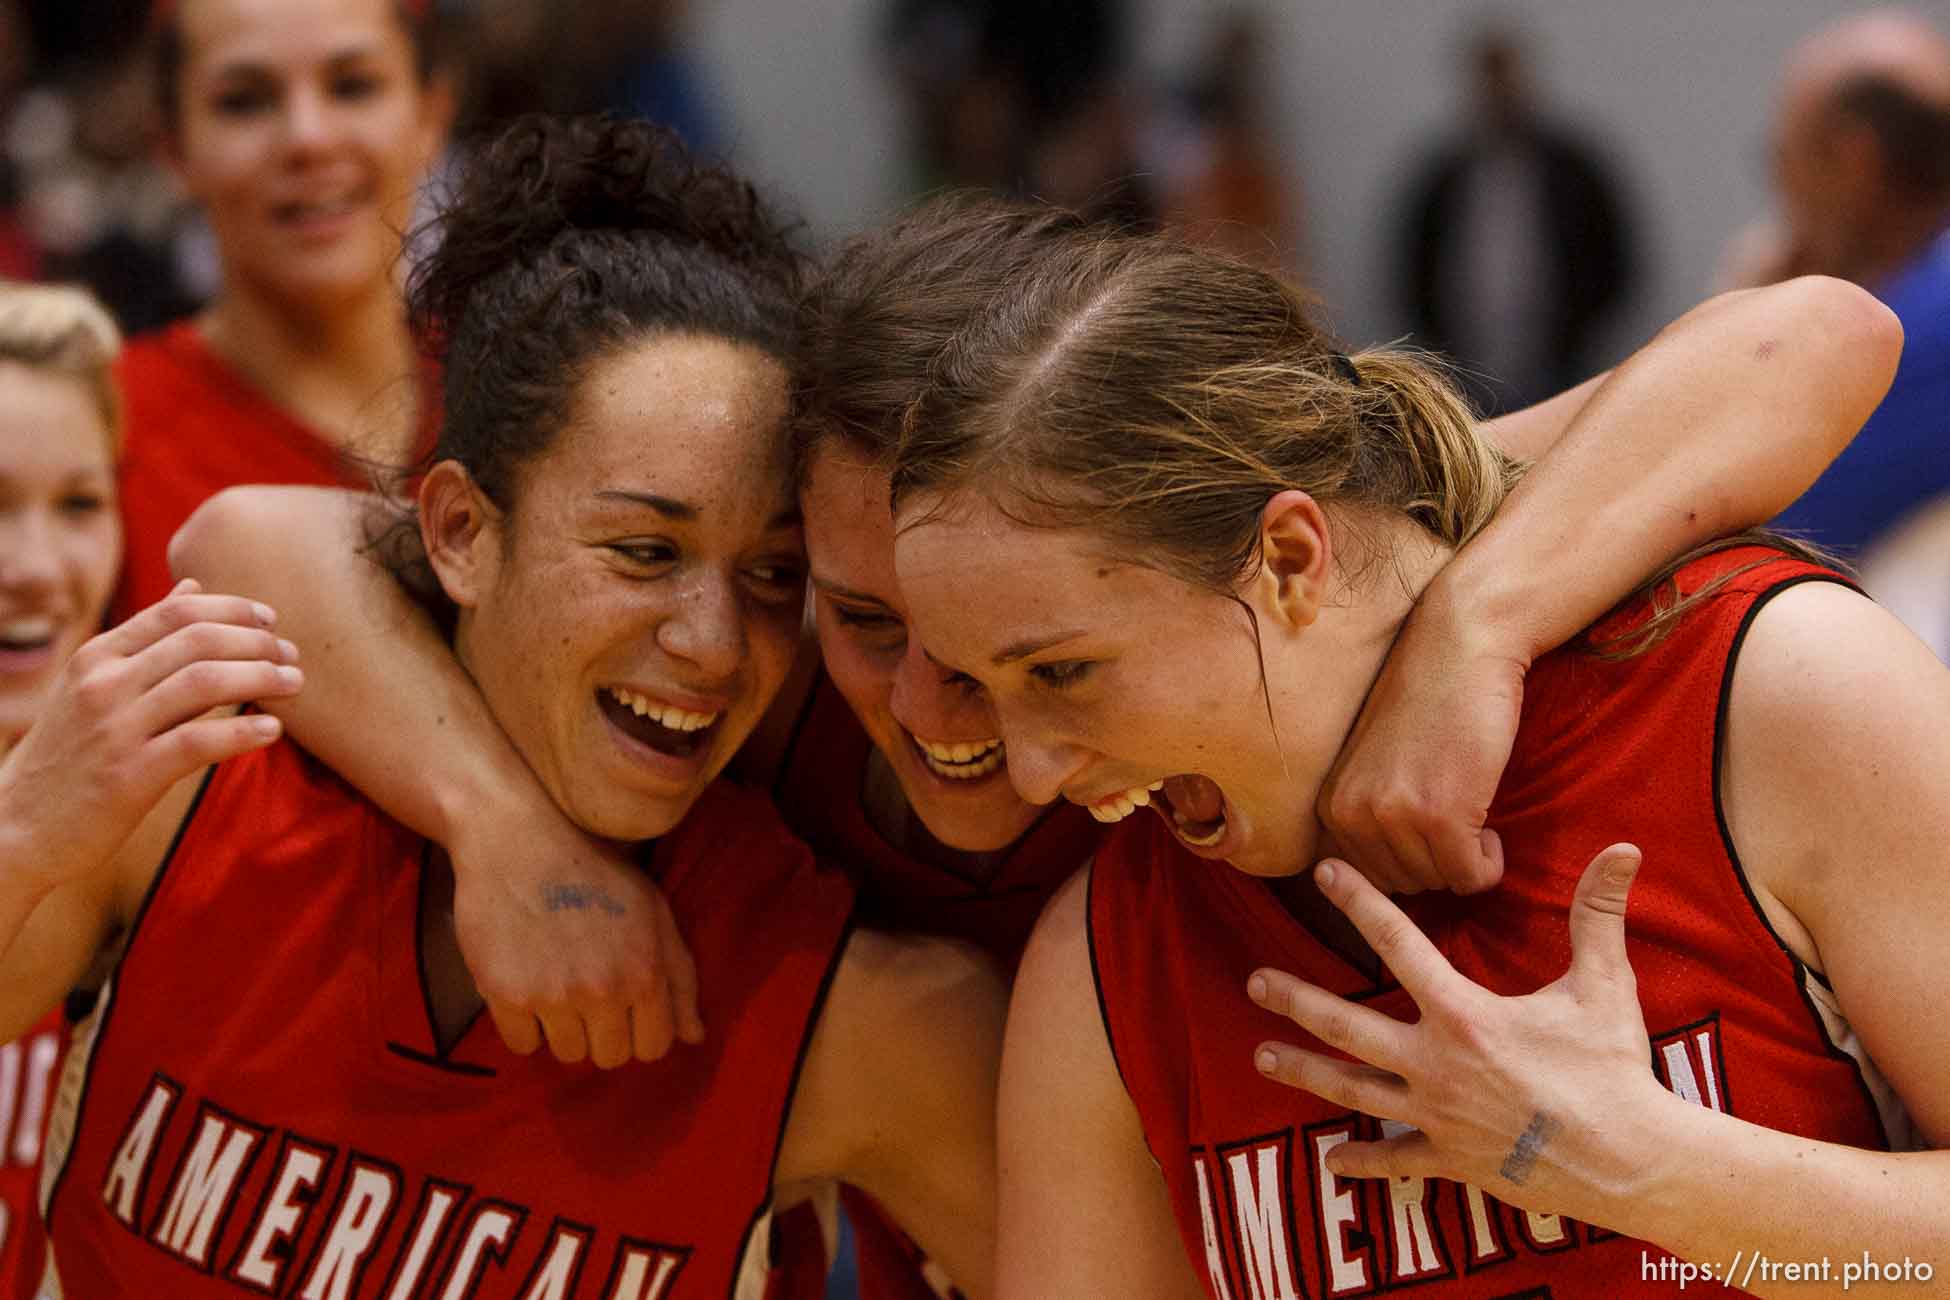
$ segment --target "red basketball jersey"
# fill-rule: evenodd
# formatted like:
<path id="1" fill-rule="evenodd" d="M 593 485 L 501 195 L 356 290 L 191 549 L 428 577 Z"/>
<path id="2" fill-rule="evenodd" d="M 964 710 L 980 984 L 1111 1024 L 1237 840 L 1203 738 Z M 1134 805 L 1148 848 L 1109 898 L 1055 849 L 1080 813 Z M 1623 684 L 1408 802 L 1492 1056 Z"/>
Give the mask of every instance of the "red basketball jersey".
<path id="1" fill-rule="evenodd" d="M 1857 1147 L 1880 1148 L 1906 1140 L 1900 1113 L 1879 1111 L 1872 1068 L 1839 1048 L 1851 1039 L 1821 985 L 1777 941 L 1753 904 L 1718 817 L 1716 775 L 1728 679 L 1742 633 L 1766 597 L 1796 582 L 1837 580 L 1831 573 L 1752 547 L 1692 563 L 1679 576 L 1687 592 L 1758 558 L 1647 654 L 1614 664 L 1570 648 L 1541 659 L 1529 674 L 1516 748 L 1490 813 L 1507 855 L 1500 888 L 1465 901 L 1439 895 L 1412 900 L 1427 931 L 1463 973 L 1504 994 L 1526 993 L 1561 976 L 1569 960 L 1567 920 L 1574 887 L 1589 859 L 1610 842 L 1633 841 L 1645 851 L 1628 916 L 1627 939 L 1659 1079 L 1687 1099 L 1771 1127 Z M 1155 817 L 1120 830 L 1098 855 L 1089 901 L 1092 957 L 1114 1057 L 1168 1185 L 1183 1242 L 1214 1300 L 1289 1300 L 1376 1294 L 1414 1286 L 1420 1295 L 1600 1297 L 1677 1292 L 1678 1282 L 1655 1273 L 1663 1250 L 1561 1217 L 1517 1211 L 1471 1187 L 1432 1180 L 1347 1180 L 1330 1173 L 1323 1159 L 1336 1145 L 1401 1131 L 1258 1077 L 1251 1062 L 1257 1043 L 1299 1032 L 1249 1003 L 1243 988 L 1254 968 L 1271 964 L 1412 1021 L 1413 1005 L 1397 986 L 1376 986 L 1328 952 L 1279 902 L 1267 883 L 1190 856 Z M 1602 627 L 1612 632 L 1647 616 L 1643 602 Z"/>
<path id="2" fill-rule="evenodd" d="M 436 1045 L 419 965 L 421 884 L 433 851 L 288 742 L 225 764 L 212 775 L 138 919 L 130 946 L 93 1021 L 79 1032 L 49 1148 L 55 1169 L 48 1218 L 62 1292 L 73 1300 L 273 1294 L 309 1300 L 679 1300 L 758 1295 L 774 1163 L 805 1045 L 849 927 L 850 887 L 819 868 L 760 797 L 719 783 L 652 852 L 649 868 L 667 894 L 698 963 L 707 1041 L 652 1064 L 602 1071 L 508 1053 L 484 1015 L 446 1052 Z"/>
<path id="3" fill-rule="evenodd" d="M 41 1156 L 67 1023 L 59 1009 L 51 1012 L 21 1037 L 0 1047 L 0 1297 L 29 1297 L 40 1276 L 45 1256 L 45 1236 L 37 1201 Z"/>
<path id="4" fill-rule="evenodd" d="M 857 874 L 863 925 L 894 933 L 917 933 L 971 941 L 989 954 L 1006 974 L 1013 974 L 1030 931 L 1053 891 L 1090 858 L 1105 830 L 1083 808 L 1065 803 L 1054 806 L 1009 851 L 986 878 L 969 877 L 922 861 L 891 845 L 869 821 L 861 795 L 873 743 L 838 689 L 821 673 L 798 722 L 775 784 L 775 800 L 788 823 L 824 857 Z M 861 1300 L 930 1300 L 955 1293 L 939 1268 L 864 1195 L 848 1187 L 842 1194 L 853 1230 Z M 800 1246 L 782 1258 L 782 1273 L 791 1278 L 776 1300 L 823 1294 L 825 1262 L 816 1233 L 799 1233 Z"/>
<path id="5" fill-rule="evenodd" d="M 204 500 L 226 487 L 257 483 L 366 487 L 362 473 L 347 463 L 336 445 L 292 416 L 210 350 L 193 323 L 185 321 L 130 342 L 117 363 L 117 378 L 123 402 L 124 447 L 118 472 L 126 540 L 125 570 L 108 620 L 114 624 L 163 597 L 173 586 L 165 553 L 170 538 Z M 430 440 L 438 418 L 437 386 L 428 374 L 422 388 L 423 436 Z"/>

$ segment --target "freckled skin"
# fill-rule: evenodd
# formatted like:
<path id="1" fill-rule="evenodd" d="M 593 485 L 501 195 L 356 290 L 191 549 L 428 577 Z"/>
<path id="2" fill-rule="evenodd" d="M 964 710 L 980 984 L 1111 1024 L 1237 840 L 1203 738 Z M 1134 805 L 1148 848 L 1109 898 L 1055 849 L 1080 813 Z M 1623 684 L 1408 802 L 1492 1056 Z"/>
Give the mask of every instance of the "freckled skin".
<path id="1" fill-rule="evenodd" d="M 668 831 L 729 759 L 779 689 L 795 650 L 803 600 L 803 546 L 789 487 L 781 429 L 787 406 L 787 376 L 779 363 L 749 347 L 701 338 L 662 335 L 600 361 L 557 442 L 516 474 L 514 509 L 494 524 L 478 601 L 461 615 L 455 646 L 512 740 L 562 808 L 586 830 L 621 841 L 642 841 Z M 690 778 L 675 780 L 631 760 L 600 710 L 599 691 L 618 684 L 726 701 L 725 715 L 708 737 L 705 761 Z M 696 517 L 679 520 L 641 503 L 600 498 L 603 491 L 650 494 L 684 503 Z"/>
<path id="2" fill-rule="evenodd" d="M 999 734 L 981 694 L 951 680 L 906 633 L 906 607 L 894 571 L 894 534 L 886 474 L 835 447 L 817 455 L 802 493 L 816 625 L 827 674 L 858 717 L 897 780 L 908 805 L 939 843 L 966 852 L 993 852 L 1009 846 L 1033 824 L 1044 810 L 1021 799 L 1005 778 L 949 783 L 932 775 L 915 749 L 909 733 L 937 742 L 979 741 Z M 868 624 L 848 624 L 843 612 L 878 620 Z"/>

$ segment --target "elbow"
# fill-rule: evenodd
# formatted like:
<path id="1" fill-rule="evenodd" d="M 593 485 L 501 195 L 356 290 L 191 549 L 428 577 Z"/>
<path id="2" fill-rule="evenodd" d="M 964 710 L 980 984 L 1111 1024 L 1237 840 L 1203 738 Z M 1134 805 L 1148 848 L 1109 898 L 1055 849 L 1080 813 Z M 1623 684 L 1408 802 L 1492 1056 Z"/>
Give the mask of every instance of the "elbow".
<path id="1" fill-rule="evenodd" d="M 260 517 L 268 507 L 264 499 L 269 493 L 266 488 L 250 486 L 225 488 L 204 501 L 170 539 L 165 554 L 174 579 L 195 578 L 207 585 L 218 576 L 212 569 L 224 556 L 242 554 L 251 537 L 263 534 Z"/>
<path id="2" fill-rule="evenodd" d="M 1840 404 L 1837 414 L 1847 418 L 1850 436 L 1881 402 L 1894 377 L 1905 339 L 1902 325 L 1895 313 L 1868 291 L 1852 283 L 1831 277 L 1808 275 L 1785 282 L 1772 290 L 1784 296 L 1784 317 L 1807 333 L 1830 398 Z"/>

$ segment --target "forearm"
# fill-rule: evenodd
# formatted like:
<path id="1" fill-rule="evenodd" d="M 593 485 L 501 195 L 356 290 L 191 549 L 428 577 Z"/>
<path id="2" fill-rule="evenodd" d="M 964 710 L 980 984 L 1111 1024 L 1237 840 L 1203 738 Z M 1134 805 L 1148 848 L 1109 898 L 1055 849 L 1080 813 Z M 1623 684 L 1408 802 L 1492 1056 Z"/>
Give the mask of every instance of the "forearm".
<path id="1" fill-rule="evenodd" d="M 279 631 L 302 648 L 307 684 L 301 695 L 264 703 L 300 743 L 404 825 L 450 848 L 477 810 L 547 798 L 494 719 L 478 689 L 458 663 L 430 617 L 365 551 L 373 499 L 327 489 L 259 487 L 228 490 L 201 507 L 171 544 L 170 559 L 179 577 L 195 577 L 207 587 L 261 599 L 279 609 Z"/>
<path id="2" fill-rule="evenodd" d="M 1803 279 L 1761 290 L 1721 296 L 1681 318 L 1596 386 L 1555 446 L 1531 469 L 1490 526 L 1459 553 L 1424 596 L 1430 611 L 1453 622 L 1472 624 L 1525 662 L 1562 643 L 1604 612 L 1668 560 L 1712 538 L 1766 521 L 1799 496 L 1846 444 L 1886 392 L 1900 348 L 1900 328 L 1889 313 L 1861 290 L 1833 280 Z"/>
<path id="3" fill-rule="evenodd" d="M 1644 1184 L 1593 1213 L 1592 1219 L 1620 1232 L 1656 1243 L 1682 1259 L 1713 1269 L 1714 1276 L 1759 1296 L 1808 1297 L 1860 1292 L 1874 1278 L 1861 1273 L 1864 1257 L 1879 1264 L 1927 1264 L 1939 1280 L 1950 1276 L 1950 1221 L 1942 1210 L 1950 1201 L 1950 1152 L 1890 1152 L 1855 1149 L 1766 1129 L 1689 1102 L 1673 1099 L 1657 1125 L 1657 1142 L 1643 1149 L 1670 1153 L 1650 1168 Z M 1899 1288 L 1911 1294 L 1935 1293 L 1911 1269 Z"/>

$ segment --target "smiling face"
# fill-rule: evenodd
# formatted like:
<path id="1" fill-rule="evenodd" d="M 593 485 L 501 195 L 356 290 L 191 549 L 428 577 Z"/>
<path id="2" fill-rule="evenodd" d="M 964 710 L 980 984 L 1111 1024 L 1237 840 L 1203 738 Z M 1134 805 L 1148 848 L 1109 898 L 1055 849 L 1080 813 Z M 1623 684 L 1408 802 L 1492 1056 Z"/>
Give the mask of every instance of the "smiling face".
<path id="1" fill-rule="evenodd" d="M 894 535 L 886 472 L 836 442 L 816 453 L 802 494 L 817 628 L 826 671 L 893 770 L 908 804 L 934 838 L 953 849 L 988 853 L 1011 845 L 1038 819 L 1042 810 L 1019 797 L 1009 781 L 995 724 L 983 696 L 974 683 L 931 660 L 922 645 L 908 634 L 906 607 L 895 576 Z"/>
<path id="2" fill-rule="evenodd" d="M 27 730 L 42 707 L 60 666 L 98 628 L 120 564 L 122 537 L 115 501 L 114 465 L 101 410 L 87 387 L 77 379 L 11 362 L 0 362 L 0 653 L 0 752 Z"/>
<path id="3" fill-rule="evenodd" d="M 421 177 L 442 144 L 445 107 L 420 79 L 412 40 L 392 0 L 183 0 L 176 18 L 182 54 L 170 151 L 189 192 L 202 204 L 218 240 L 228 282 L 242 281 L 283 297 L 320 302 L 368 293 L 388 282 Z"/>
<path id="4" fill-rule="evenodd" d="M 747 735 L 778 689 L 794 654 L 803 607 L 803 547 L 780 434 L 787 403 L 787 374 L 780 364 L 755 349 L 710 338 L 663 335 L 632 344 L 592 365 L 578 389 L 567 428 L 516 474 L 514 503 L 505 513 L 489 506 L 451 461 L 435 469 L 422 493 L 422 526 L 440 581 L 461 608 L 456 647 L 511 739 L 570 818 L 594 834 L 622 841 L 648 840 L 674 826 Z"/>
<path id="5" fill-rule="evenodd" d="M 1325 597 L 1323 574 L 1331 571 L 1318 509 L 1307 503 L 1314 554 L 1269 561 L 1237 587 L 1238 600 L 1112 555 L 1087 533 L 1023 528 L 983 501 L 957 500 L 941 511 L 924 497 L 898 517 L 896 568 L 917 634 L 936 658 L 980 681 L 990 698 L 1006 745 L 1011 778 L 1024 797 L 1039 802 L 1066 797 L 1111 822 L 1149 805 L 1194 853 L 1261 876 L 1288 875 L 1310 868 L 1319 836 L 1313 802 L 1400 617 L 1383 602 L 1362 605 Z"/>

